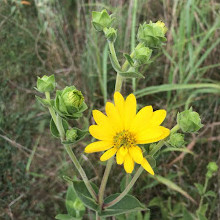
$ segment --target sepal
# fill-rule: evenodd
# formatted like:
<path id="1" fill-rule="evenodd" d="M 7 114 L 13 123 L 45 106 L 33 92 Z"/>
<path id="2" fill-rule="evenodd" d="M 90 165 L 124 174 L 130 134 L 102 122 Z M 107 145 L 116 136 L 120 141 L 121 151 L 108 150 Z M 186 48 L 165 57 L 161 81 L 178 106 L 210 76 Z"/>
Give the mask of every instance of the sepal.
<path id="1" fill-rule="evenodd" d="M 35 97 L 40 104 L 45 107 L 51 107 L 51 101 L 47 100 L 48 99 L 43 99 L 38 96 L 35 96 Z"/>
<path id="2" fill-rule="evenodd" d="M 109 15 L 106 9 L 105 9 L 100 12 L 94 11 L 92 13 L 92 23 L 94 27 L 97 31 L 103 31 L 104 28 L 109 28 L 111 25 L 114 19 Z"/>
<path id="3" fill-rule="evenodd" d="M 55 87 L 55 79 L 54 75 L 49 76 L 49 77 L 45 75 L 44 76 L 40 78 L 41 77 L 38 77 L 37 82 L 37 88 L 36 88 L 39 92 L 43 93 L 47 92 L 51 92 L 54 91 Z"/>

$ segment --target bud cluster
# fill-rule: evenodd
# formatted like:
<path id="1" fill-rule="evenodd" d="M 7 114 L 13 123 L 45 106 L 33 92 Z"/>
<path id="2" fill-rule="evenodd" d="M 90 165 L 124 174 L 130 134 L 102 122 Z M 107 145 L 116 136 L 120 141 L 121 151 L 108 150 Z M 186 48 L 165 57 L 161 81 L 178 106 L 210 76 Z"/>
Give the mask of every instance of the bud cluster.
<path id="1" fill-rule="evenodd" d="M 167 38 L 166 40 L 165 34 L 167 31 L 167 29 L 164 23 L 160 21 L 155 22 L 157 23 L 153 23 L 151 22 L 148 24 L 145 23 L 139 27 L 137 37 L 139 42 L 144 43 L 146 47 L 147 46 L 151 48 L 156 48 L 161 46 L 163 42 L 166 42 Z"/>
<path id="2" fill-rule="evenodd" d="M 192 110 L 192 108 L 188 109 L 190 110 L 186 110 L 180 113 L 178 113 L 177 118 L 177 122 L 180 127 L 181 128 L 183 132 L 187 133 L 191 133 L 196 132 L 201 128 L 204 126 L 201 124 L 201 120 L 199 114 L 196 112 Z"/>
<path id="3" fill-rule="evenodd" d="M 65 132 L 65 140 L 62 141 L 68 144 L 77 142 L 83 138 L 87 133 L 87 131 L 83 131 L 77 128 L 68 128 L 70 127 L 67 120 L 76 119 L 82 117 L 82 113 L 88 108 L 84 101 L 84 97 L 81 91 L 77 90 L 75 86 L 68 86 L 61 90 L 57 90 L 56 93 L 55 99 L 53 100 L 50 99 L 50 92 L 54 91 L 56 83 L 55 84 L 55 79 L 54 75 L 48 76 L 38 77 L 37 82 L 37 90 L 42 93 L 46 93 L 46 99 L 43 99 L 37 96 L 36 97 L 39 102 L 45 107 L 49 107 L 50 111 L 54 111 L 57 115 L 56 117 L 61 117 L 62 121 L 62 125 Z M 55 117 L 51 118 L 50 128 L 52 135 L 60 139 L 60 134 L 58 130 Z"/>

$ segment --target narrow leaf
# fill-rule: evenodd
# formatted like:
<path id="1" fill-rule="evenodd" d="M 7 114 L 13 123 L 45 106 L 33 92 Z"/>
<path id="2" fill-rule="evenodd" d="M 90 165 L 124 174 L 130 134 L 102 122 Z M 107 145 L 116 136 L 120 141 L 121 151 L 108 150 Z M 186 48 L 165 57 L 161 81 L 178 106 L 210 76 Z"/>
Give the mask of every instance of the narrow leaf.
<path id="1" fill-rule="evenodd" d="M 150 177 L 155 179 L 159 182 L 165 185 L 169 188 L 180 193 L 184 196 L 190 200 L 194 203 L 197 204 L 195 200 L 185 191 L 180 187 L 170 180 L 158 175 L 154 175 L 156 176 L 150 176 Z"/>

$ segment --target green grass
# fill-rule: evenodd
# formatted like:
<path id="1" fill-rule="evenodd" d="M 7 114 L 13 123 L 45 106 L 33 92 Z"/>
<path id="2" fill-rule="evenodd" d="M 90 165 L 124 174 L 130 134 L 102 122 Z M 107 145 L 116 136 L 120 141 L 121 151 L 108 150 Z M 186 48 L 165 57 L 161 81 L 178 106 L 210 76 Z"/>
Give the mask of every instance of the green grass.
<path id="1" fill-rule="evenodd" d="M 166 1 L 117 1 L 111 4 L 107 0 L 99 2 L 95 1 L 48 1 L 47 5 L 43 0 L 31 2 L 31 5 L 22 5 L 20 1 L 2 1 L 0 9 L 0 49 L 1 53 L 0 64 L 0 139 L 1 143 L 0 156 L 0 219 L 53 219 L 56 214 L 65 212 L 64 201 L 67 184 L 62 176 L 74 177 L 77 173 L 57 140 L 52 137 L 49 132 L 49 115 L 35 100 L 34 96 L 37 92 L 34 89 L 37 77 L 46 74 L 55 74 L 57 81 L 57 88 L 61 89 L 68 85 L 73 85 L 82 90 L 89 107 L 84 119 L 76 123 L 83 127 L 87 126 L 92 123 L 91 110 L 95 108 L 103 111 L 105 102 L 112 99 L 116 73 L 112 68 L 108 56 L 108 49 L 104 38 L 101 33 L 96 33 L 91 24 L 91 11 L 106 8 L 115 15 L 116 19 L 114 26 L 119 28 L 116 46 L 120 64 L 124 62 L 123 53 L 129 53 L 134 47 L 136 42 L 135 35 L 139 24 L 145 21 L 151 21 L 164 20 L 169 29 L 167 35 L 168 41 L 161 51 L 152 57 L 153 63 L 143 68 L 141 72 L 145 75 L 145 80 L 128 81 L 123 87 L 122 93 L 127 95 L 135 88 L 139 103 L 143 105 L 152 105 L 154 109 L 165 108 L 168 112 L 168 117 L 165 123 L 170 128 L 176 124 L 176 113 L 192 106 L 201 116 L 204 127 L 196 136 L 196 142 L 192 150 L 195 156 L 188 154 L 169 168 L 168 164 L 181 154 L 178 152 L 167 152 L 158 157 L 155 172 L 176 184 L 198 202 L 200 198 L 193 183 L 204 183 L 207 162 L 218 160 L 219 132 L 219 94 L 220 90 L 219 61 L 220 54 L 219 50 L 220 40 L 219 35 L 220 19 L 218 1 L 198 0 L 177 1 L 173 4 Z M 194 213 L 198 207 L 179 193 L 154 179 L 149 178 L 145 172 L 136 183 L 133 193 L 143 202 L 151 206 L 151 219 L 180 219 L 187 210 Z M 82 152 L 85 146 L 91 140 L 88 138 L 74 149 L 90 178 L 100 184 L 99 176 L 104 172 L 104 166 L 97 162 L 98 154 L 82 156 Z M 114 193 L 120 191 L 119 183 L 125 174 L 121 167 L 115 165 L 108 184 L 107 194 Z M 218 219 L 220 215 L 217 205 L 217 199 L 209 199 L 204 200 L 210 205 L 207 214 L 208 219 Z M 210 180 L 208 188 L 218 192 L 217 175 Z M 187 144 L 192 144 L 194 137 L 186 135 Z M 155 198 L 159 199 L 157 207 L 151 200 Z M 91 166 L 87 166 L 87 156 L 91 162 Z M 166 210 L 171 210 L 166 218 Z M 176 209 L 180 217 L 176 216 Z"/>

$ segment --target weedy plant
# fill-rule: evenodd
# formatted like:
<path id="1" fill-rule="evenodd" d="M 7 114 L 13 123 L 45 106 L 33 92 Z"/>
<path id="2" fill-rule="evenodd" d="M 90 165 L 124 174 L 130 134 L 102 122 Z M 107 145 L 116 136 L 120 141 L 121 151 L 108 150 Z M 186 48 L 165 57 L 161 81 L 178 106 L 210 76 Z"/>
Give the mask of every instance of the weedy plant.
<path id="1" fill-rule="evenodd" d="M 55 98 L 51 100 L 51 93 L 55 90 L 56 84 L 54 75 L 38 78 L 36 89 L 40 92 L 45 94 L 45 98 L 36 97 L 39 102 L 49 110 L 51 116 L 50 127 L 52 135 L 60 139 L 65 149 L 79 173 L 82 179 L 64 177 L 70 184 L 67 194 L 66 201 L 66 206 L 68 214 L 60 214 L 55 217 L 60 220 L 69 219 L 82 219 L 85 212 L 85 206 L 95 212 L 96 219 L 115 216 L 127 213 L 134 213 L 135 215 L 141 211 L 148 211 L 147 207 L 132 195 L 128 194 L 143 171 L 147 171 L 150 175 L 154 175 L 153 169 L 156 165 L 155 156 L 165 144 L 172 147 L 173 150 L 184 145 L 184 135 L 176 132 L 191 133 L 196 132 L 203 126 L 199 114 L 190 109 L 177 114 L 177 124 L 171 129 L 161 126 L 166 116 L 166 110 L 161 110 L 153 111 L 152 106 L 145 106 L 136 113 L 137 107 L 136 98 L 134 94 L 129 94 L 125 100 L 121 93 L 122 82 L 127 78 L 132 78 L 134 83 L 136 78 L 145 78 L 139 71 L 141 66 L 151 64 L 151 55 L 157 53 L 166 41 L 165 35 L 167 30 L 165 24 L 161 21 L 146 23 L 140 25 L 137 35 L 138 43 L 130 54 L 124 54 L 125 60 L 123 65 L 120 64 L 117 57 L 114 44 L 117 38 L 117 29 L 113 28 L 114 17 L 104 10 L 102 12 L 92 12 L 92 24 L 97 31 L 103 33 L 107 41 L 111 63 L 117 74 L 115 83 L 114 104 L 110 102 L 106 102 L 105 109 L 106 115 L 98 110 L 93 110 L 93 115 L 96 125 L 91 125 L 88 129 L 82 130 L 71 125 L 75 123 L 70 120 L 76 120 L 82 117 L 84 112 L 87 108 L 82 92 L 78 90 L 75 86 L 68 86 L 62 90 L 56 90 Z M 94 138 L 98 140 L 86 146 L 85 153 L 92 153 L 105 151 L 100 158 L 101 161 L 107 161 L 106 168 L 99 187 L 89 180 L 84 170 L 74 152 L 73 147 L 87 135 L 88 131 Z M 116 193 L 105 198 L 106 185 L 116 156 L 117 165 L 123 165 L 126 173 L 134 173 L 130 181 L 126 184 L 122 193 Z M 139 168 L 135 169 L 135 163 L 140 164 Z M 203 191 L 207 191 L 205 185 Z M 201 210 L 203 202 L 201 202 L 200 208 Z M 158 176 L 158 179 L 164 179 Z"/>

